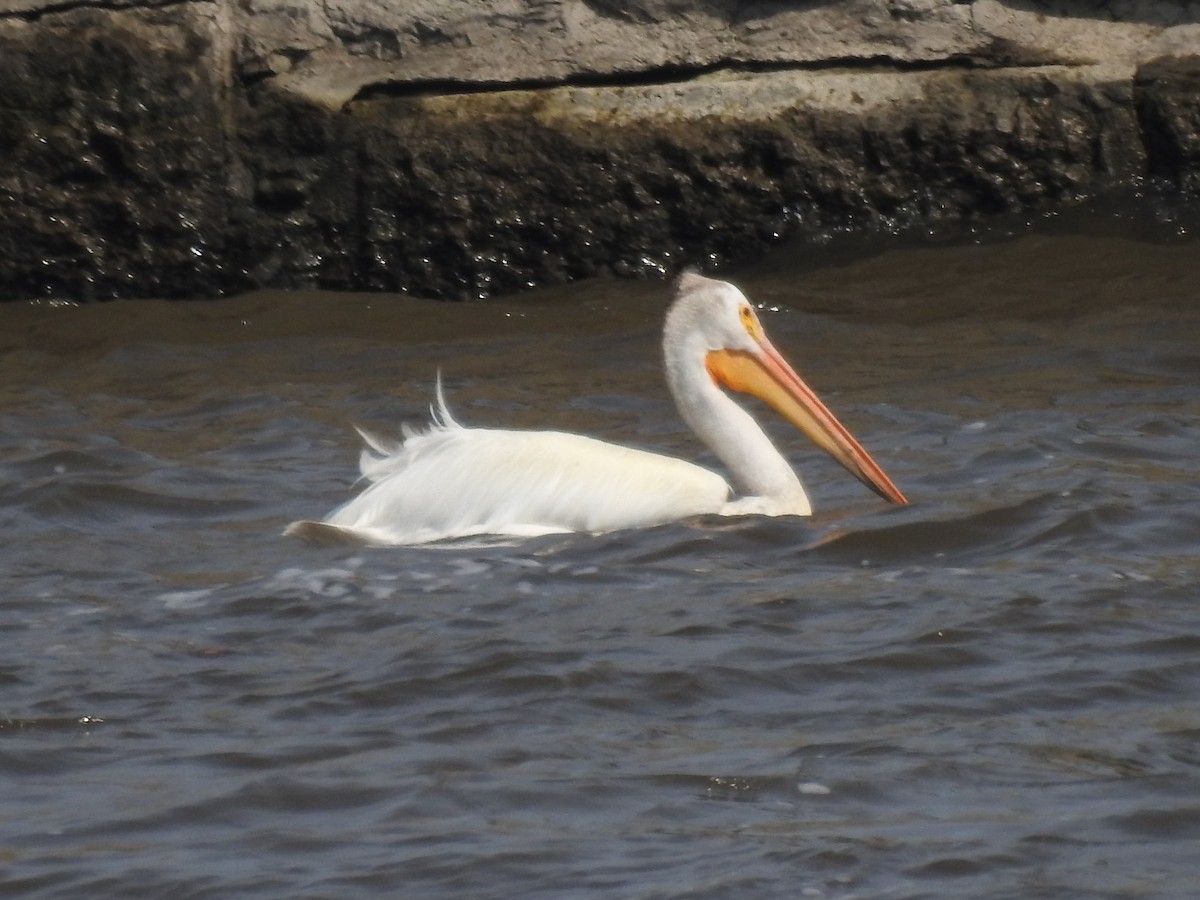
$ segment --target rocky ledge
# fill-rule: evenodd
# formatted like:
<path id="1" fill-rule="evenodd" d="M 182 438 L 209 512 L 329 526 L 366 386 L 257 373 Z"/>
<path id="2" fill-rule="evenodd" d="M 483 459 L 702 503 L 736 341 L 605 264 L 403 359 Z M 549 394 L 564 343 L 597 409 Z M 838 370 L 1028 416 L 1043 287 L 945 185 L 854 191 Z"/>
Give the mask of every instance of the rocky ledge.
<path id="1" fill-rule="evenodd" d="M 949 220 L 1058 205 L 1152 180 L 1189 193 L 1200 187 L 1200 5 L 1154 0 L 857 0 L 797 3 L 778 0 L 214 0 L 0 0 L 0 297 L 208 296 L 260 286 L 385 290 L 461 299 L 594 275 L 656 273 L 687 262 L 717 265 L 757 253 L 784 235 L 840 227 Z"/>

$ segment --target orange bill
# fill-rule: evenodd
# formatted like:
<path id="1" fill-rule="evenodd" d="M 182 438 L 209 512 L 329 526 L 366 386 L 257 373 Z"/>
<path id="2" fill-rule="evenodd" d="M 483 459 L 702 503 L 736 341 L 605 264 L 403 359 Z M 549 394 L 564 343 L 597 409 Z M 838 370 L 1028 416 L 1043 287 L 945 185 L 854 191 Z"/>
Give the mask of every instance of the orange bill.
<path id="1" fill-rule="evenodd" d="M 767 340 L 762 338 L 757 354 L 743 351 L 721 350 L 708 352 L 706 366 L 714 381 L 728 389 L 753 395 L 764 401 L 857 478 L 882 497 L 895 504 L 907 504 L 907 500 L 881 468 Z"/>

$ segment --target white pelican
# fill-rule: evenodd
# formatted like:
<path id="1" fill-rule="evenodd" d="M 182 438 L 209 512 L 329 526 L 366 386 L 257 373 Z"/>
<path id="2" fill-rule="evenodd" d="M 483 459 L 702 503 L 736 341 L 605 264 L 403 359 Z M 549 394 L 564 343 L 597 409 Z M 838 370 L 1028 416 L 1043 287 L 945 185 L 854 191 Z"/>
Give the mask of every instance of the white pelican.
<path id="1" fill-rule="evenodd" d="M 362 475 L 370 483 L 359 495 L 331 513 L 323 522 L 295 522 L 284 532 L 318 543 L 346 541 L 399 546 L 476 535 L 530 536 L 566 532 L 602 532 L 660 524 L 698 515 L 811 515 L 810 501 L 798 477 L 759 425 L 722 388 L 757 395 L 879 495 L 896 504 L 907 503 L 902 493 L 767 340 L 757 315 L 739 288 L 690 272 L 679 277 L 664 325 L 663 347 L 667 380 L 682 418 L 729 469 L 737 499 L 725 477 L 689 462 L 570 433 L 469 428 L 459 425 L 447 409 L 439 381 L 432 426 L 422 434 L 405 429 L 404 441 L 388 441 L 363 433 L 368 446 L 360 460 Z"/>

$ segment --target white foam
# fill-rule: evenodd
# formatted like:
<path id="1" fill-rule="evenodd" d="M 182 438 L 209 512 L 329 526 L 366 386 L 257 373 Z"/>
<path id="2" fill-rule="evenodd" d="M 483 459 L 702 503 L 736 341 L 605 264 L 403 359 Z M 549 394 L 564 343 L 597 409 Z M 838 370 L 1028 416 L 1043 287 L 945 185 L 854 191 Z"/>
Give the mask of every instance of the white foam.
<path id="1" fill-rule="evenodd" d="M 205 605 L 214 591 L 211 587 L 202 589 L 171 591 L 159 595 L 159 599 L 168 610 L 187 609 Z"/>
<path id="2" fill-rule="evenodd" d="M 812 782 L 801 782 L 796 786 L 799 793 L 807 795 L 827 795 L 831 793 L 831 789 L 823 784 Z"/>

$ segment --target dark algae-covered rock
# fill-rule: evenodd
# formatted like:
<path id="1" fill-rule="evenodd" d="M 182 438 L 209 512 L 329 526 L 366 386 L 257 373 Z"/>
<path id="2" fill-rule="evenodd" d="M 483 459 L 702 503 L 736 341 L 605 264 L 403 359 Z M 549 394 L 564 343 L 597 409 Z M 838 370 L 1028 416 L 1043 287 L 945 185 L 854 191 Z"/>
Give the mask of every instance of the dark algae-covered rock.
<path id="1" fill-rule="evenodd" d="M 131 10 L 79 8 L 27 20 L 0 20 L 0 281 L 0 298 L 57 294 L 79 299 L 132 295 L 188 296 L 235 288 L 246 280 L 226 264 L 227 224 L 231 162 L 224 139 L 227 93 L 222 81 L 221 49 L 211 24 L 177 8 Z"/>
<path id="2" fill-rule="evenodd" d="M 1115 179 L 1134 177 L 1145 165 L 1132 111 L 1130 83 L 1099 67 L 1083 71 L 964 71 L 940 69 L 898 77 L 892 72 L 778 72 L 756 75 L 717 73 L 673 86 L 561 88 L 419 99 L 378 97 L 355 104 L 349 116 L 364 132 L 363 144 L 391 152 L 365 154 L 362 184 L 370 259 L 381 261 L 375 286 L 388 287 L 390 274 L 414 259 L 429 266 L 416 273 L 423 290 L 445 296 L 472 296 L 604 272 L 633 273 L 663 270 L 697 260 L 729 261 L 755 254 L 795 227 L 824 228 L 877 219 L 954 218 L 1085 196 Z"/>
<path id="3" fill-rule="evenodd" d="M 385 5 L 353 0 L 79 3 L 0 0 L 0 300 L 30 297 L 205 296 L 262 286 L 401 291 L 450 298 L 471 298 L 600 274 L 658 273 L 690 262 L 713 266 L 758 254 L 785 234 L 944 221 L 1045 208 L 1151 180 L 1190 192 L 1200 183 L 1200 15 L 1193 6 L 1165 2 L 1080 4 L 1010 0 L 865 0 L 836 4 L 631 0 L 427 0 Z"/>
<path id="4" fill-rule="evenodd" d="M 1146 142 L 1149 173 L 1164 179 L 1176 186 L 1193 192 L 1200 188 L 1200 42 L 1198 42 L 1197 55 L 1156 59 L 1138 70 L 1136 82 L 1137 108 Z"/>

